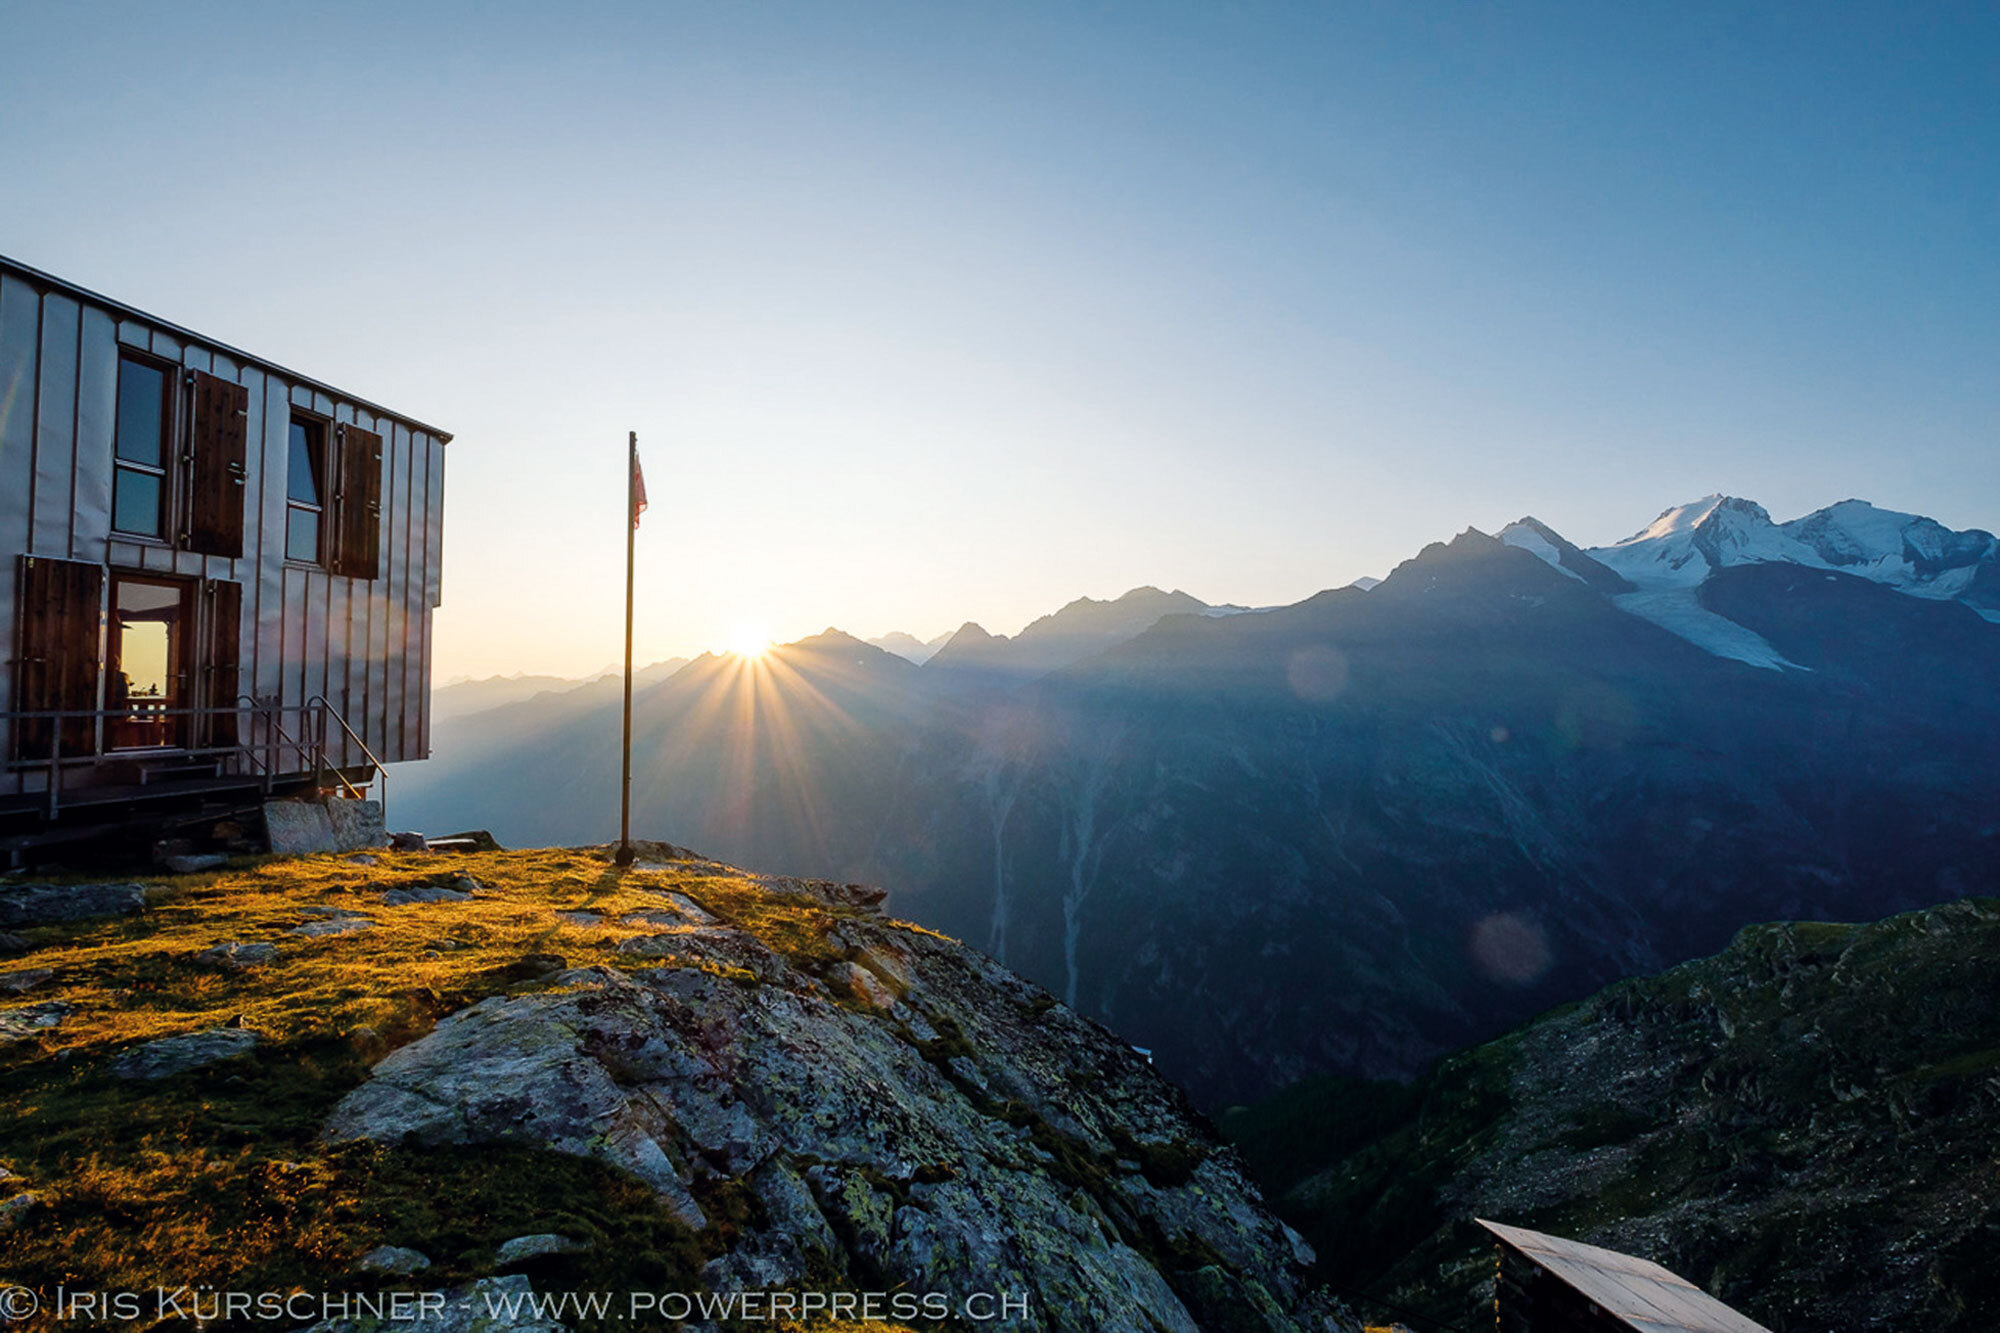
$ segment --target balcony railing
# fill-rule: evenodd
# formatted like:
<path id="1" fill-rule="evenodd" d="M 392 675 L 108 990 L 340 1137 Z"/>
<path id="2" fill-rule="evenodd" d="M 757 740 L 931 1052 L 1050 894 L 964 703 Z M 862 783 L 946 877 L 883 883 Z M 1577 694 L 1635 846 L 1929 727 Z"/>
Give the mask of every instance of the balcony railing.
<path id="1" fill-rule="evenodd" d="M 88 710 L 20 710 L 0 712 L 9 741 L 8 769 L 21 774 L 45 773 L 46 816 L 53 821 L 66 795 L 99 784 L 65 784 L 65 775 L 123 764 L 138 765 L 138 784 L 148 786 L 148 764 L 215 762 L 218 777 L 225 773 L 256 780 L 267 795 L 278 779 L 310 776 L 319 790 L 338 788 L 357 798 L 364 794 L 328 756 L 357 751 L 377 773 L 385 814 L 387 778 L 384 763 L 322 694 L 301 705 L 280 706 L 260 703 L 244 695 L 230 706 L 163 707 L 157 700 L 137 699 L 120 708 Z"/>

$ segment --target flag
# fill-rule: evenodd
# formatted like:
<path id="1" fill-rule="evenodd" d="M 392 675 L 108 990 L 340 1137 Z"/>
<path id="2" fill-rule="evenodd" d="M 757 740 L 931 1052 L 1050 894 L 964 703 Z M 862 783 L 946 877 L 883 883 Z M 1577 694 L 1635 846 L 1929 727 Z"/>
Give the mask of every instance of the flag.
<path id="1" fill-rule="evenodd" d="M 632 501 L 631 522 L 634 529 L 638 528 L 641 514 L 647 509 L 648 503 L 643 471 L 635 448 L 631 460 L 632 473 L 631 484 L 631 497 Z"/>

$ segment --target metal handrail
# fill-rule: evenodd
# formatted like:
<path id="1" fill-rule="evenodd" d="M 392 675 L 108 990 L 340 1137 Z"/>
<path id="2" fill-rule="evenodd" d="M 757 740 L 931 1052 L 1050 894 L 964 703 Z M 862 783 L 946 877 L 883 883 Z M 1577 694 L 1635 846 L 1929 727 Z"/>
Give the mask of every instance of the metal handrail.
<path id="1" fill-rule="evenodd" d="M 386 827 L 388 810 L 387 793 L 388 776 L 385 765 L 324 694 L 320 694 L 307 701 L 306 708 L 319 707 L 321 711 L 321 732 L 319 740 L 319 751 L 323 762 L 326 741 L 325 720 L 330 716 L 373 766 L 380 782 L 380 803 Z M 348 782 L 344 775 L 340 775 L 342 783 L 353 797 L 360 797 L 361 793 Z"/>
<path id="2" fill-rule="evenodd" d="M 380 775 L 386 811 L 387 766 L 323 694 L 301 705 L 264 704 L 249 695 L 239 695 L 233 705 L 137 709 L 131 706 L 95 709 L 0 710 L 0 722 L 47 721 L 54 723 L 49 729 L 47 756 L 6 761 L 6 766 L 18 770 L 47 769 L 48 816 L 52 821 L 60 810 L 63 770 L 119 762 L 143 762 L 149 757 L 192 759 L 235 756 L 254 768 L 267 794 L 277 773 L 279 752 L 289 750 L 296 754 L 303 772 L 310 768 L 316 785 L 325 786 L 327 725 L 329 714 Z M 65 722 L 129 719 L 142 711 L 147 719 L 188 718 L 195 719 L 246 715 L 265 724 L 263 744 L 243 734 L 233 745 L 172 745 L 123 749 L 99 749 L 100 738 L 93 734 L 89 753 L 69 756 L 62 754 Z M 293 736 L 283 727 L 279 715 L 295 707 L 303 715 L 316 710 L 320 716 L 316 742 Z M 349 796 L 360 799 L 366 795 L 335 765 L 330 770 Z"/>
<path id="3" fill-rule="evenodd" d="M 239 694 L 236 701 L 239 706 L 247 706 L 249 710 L 261 716 L 268 731 L 266 746 L 272 753 L 270 760 L 255 760 L 263 771 L 267 788 L 275 770 L 275 755 L 281 744 L 291 748 L 303 763 L 308 752 L 308 745 L 302 740 L 295 740 L 279 723 L 278 716 L 283 710 L 277 705 L 263 703 L 252 696 Z M 255 759 L 254 748 L 246 744 L 243 752 Z M 316 773 L 321 763 L 316 756 L 313 767 Z M 305 708 L 300 709 L 303 716 Z"/>

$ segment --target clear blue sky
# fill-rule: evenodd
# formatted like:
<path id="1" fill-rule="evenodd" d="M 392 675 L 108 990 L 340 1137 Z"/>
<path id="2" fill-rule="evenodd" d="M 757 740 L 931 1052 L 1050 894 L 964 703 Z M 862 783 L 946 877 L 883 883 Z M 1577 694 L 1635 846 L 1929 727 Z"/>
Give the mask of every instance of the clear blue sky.
<path id="1" fill-rule="evenodd" d="M 0 2 L 0 251 L 450 428 L 445 609 L 440 616 L 439 674 L 596 669 L 618 653 L 623 433 L 639 429 L 655 506 L 641 532 L 641 660 L 718 645 L 745 619 L 788 639 L 826 626 L 932 635 L 971 617 L 1002 633 L 1070 599 L 1152 582 L 1216 601 L 1279 603 L 1388 568 L 1427 541 L 1533 513 L 1584 545 L 1619 539 L 1669 505 L 1717 490 L 1761 499 L 1781 519 L 1853 495 L 1964 526 L 2000 527 L 2000 7 L 1989 5 L 1219 4 L 52 5 Z"/>

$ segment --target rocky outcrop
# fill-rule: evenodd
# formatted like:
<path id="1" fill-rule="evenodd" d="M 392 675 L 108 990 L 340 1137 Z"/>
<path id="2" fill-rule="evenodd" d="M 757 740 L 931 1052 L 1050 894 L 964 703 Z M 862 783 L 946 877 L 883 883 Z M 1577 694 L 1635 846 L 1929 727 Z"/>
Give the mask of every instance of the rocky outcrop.
<path id="1" fill-rule="evenodd" d="M 324 1133 L 333 1140 L 533 1146 L 600 1160 L 642 1179 L 691 1230 L 714 1223 L 701 1200 L 749 1195 L 730 1246 L 702 1274 L 713 1291 L 803 1286 L 1025 1296 L 1030 1313 L 1011 1328 L 1122 1330 L 1349 1330 L 1344 1314 L 1306 1280 L 1310 1251 L 1265 1208 L 1237 1158 L 1142 1055 L 983 956 L 945 938 L 869 914 L 866 893 L 839 886 L 768 880 L 777 901 L 815 908 L 805 917 L 831 924 L 782 948 L 661 892 L 659 918 L 674 923 L 619 950 L 620 964 L 566 969 L 530 992 L 484 999 L 388 1057 L 333 1111 Z"/>
<path id="2" fill-rule="evenodd" d="M 13 927 L 75 921 L 99 916 L 126 915 L 144 911 L 146 902 L 143 886 L 133 883 L 86 883 L 82 884 L 21 884 L 0 888 L 0 926 Z"/>
<path id="3" fill-rule="evenodd" d="M 57 1028 L 72 1011 L 72 1006 L 59 1000 L 0 1010 L 0 1048 L 29 1040 Z"/>
<path id="4" fill-rule="evenodd" d="M 257 1045 L 256 1033 L 242 1028 L 219 1027 L 169 1037 L 145 1043 L 126 1052 L 113 1062 L 113 1072 L 126 1079 L 159 1080 L 246 1054 Z"/>

